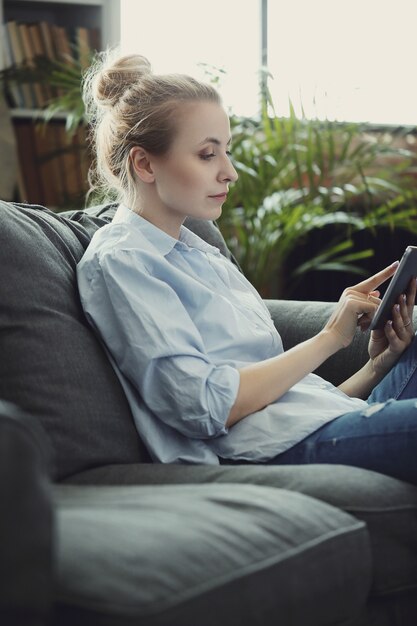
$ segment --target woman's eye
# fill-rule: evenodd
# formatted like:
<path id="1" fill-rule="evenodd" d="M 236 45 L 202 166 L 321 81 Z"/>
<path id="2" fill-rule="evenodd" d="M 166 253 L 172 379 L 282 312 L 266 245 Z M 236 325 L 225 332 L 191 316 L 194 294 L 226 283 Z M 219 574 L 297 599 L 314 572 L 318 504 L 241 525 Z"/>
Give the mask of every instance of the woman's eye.
<path id="1" fill-rule="evenodd" d="M 200 158 L 204 160 L 209 160 L 216 155 L 214 154 L 216 153 L 212 153 L 208 154 L 200 154 Z"/>

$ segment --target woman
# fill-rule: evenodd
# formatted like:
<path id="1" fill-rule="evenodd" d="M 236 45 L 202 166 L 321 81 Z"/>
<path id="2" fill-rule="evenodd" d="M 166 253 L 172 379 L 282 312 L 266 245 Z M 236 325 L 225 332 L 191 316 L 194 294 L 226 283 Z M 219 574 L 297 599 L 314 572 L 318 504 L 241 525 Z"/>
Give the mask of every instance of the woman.
<path id="1" fill-rule="evenodd" d="M 415 280 L 393 310 L 393 320 L 381 331 L 372 331 L 369 346 L 370 362 L 338 388 L 311 373 L 327 358 L 350 343 L 358 326 L 366 331 L 379 303 L 377 287 L 395 273 L 397 262 L 344 292 L 333 314 L 320 334 L 286 352 L 262 299 L 230 261 L 183 226 L 186 215 L 211 221 L 219 217 L 230 185 L 238 178 L 230 159 L 230 123 L 215 89 L 184 75 L 154 76 L 146 59 L 136 55 L 114 59 L 106 55 L 95 63 L 84 83 L 84 97 L 92 122 L 99 182 L 121 200 L 113 222 L 96 232 L 78 268 L 79 287 L 85 314 L 103 342 L 128 397 L 138 431 L 155 461 L 201 463 L 287 463 L 332 462 L 366 467 L 417 483 L 417 410 L 415 406 L 417 350 L 411 321 L 416 292 Z"/>

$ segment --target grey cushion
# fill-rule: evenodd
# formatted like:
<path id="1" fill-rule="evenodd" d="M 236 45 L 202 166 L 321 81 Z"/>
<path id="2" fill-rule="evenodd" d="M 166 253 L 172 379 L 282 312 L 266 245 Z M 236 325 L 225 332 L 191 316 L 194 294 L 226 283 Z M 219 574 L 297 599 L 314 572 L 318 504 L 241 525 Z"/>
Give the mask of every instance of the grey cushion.
<path id="1" fill-rule="evenodd" d="M 344 624 L 361 613 L 370 587 L 371 562 L 367 533 L 364 525 L 341 511 L 302 495 L 264 487 L 220 485 L 149 487 L 64 487 L 56 487 L 58 554 L 56 622 L 63 626 L 139 624 L 145 626 L 211 626 L 216 623 L 231 626 L 264 626 L 268 624 L 323 626 L 327 624 Z"/>
<path id="2" fill-rule="evenodd" d="M 0 354 L 0 397 L 21 407 L 40 419 L 51 440 L 54 453 L 54 476 L 58 479 L 83 469 L 109 463 L 135 462 L 148 459 L 141 446 L 124 393 L 102 347 L 87 325 L 80 305 L 76 286 L 75 271 L 76 265 L 90 239 L 90 235 L 86 226 L 38 207 L 20 206 L 2 202 L 0 206 Z M 105 221 L 86 216 L 92 231 Z"/>
<path id="3" fill-rule="evenodd" d="M 142 466 L 127 465 L 101 468 L 70 478 L 74 484 L 139 485 L 215 483 L 252 484 L 262 485 L 300 492 L 342 509 L 365 521 L 369 529 L 374 564 L 373 593 L 380 595 L 417 588 L 417 488 L 404 482 L 364 469 L 335 465 L 272 466 L 252 465 L 220 466 L 166 466 L 162 465 Z"/>

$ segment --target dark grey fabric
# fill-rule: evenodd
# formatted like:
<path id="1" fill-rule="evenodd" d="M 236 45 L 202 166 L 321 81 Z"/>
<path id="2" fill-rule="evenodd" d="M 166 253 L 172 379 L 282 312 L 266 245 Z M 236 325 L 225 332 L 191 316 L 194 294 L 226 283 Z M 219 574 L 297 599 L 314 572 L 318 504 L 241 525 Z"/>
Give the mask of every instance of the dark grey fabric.
<path id="1" fill-rule="evenodd" d="M 138 485 L 215 483 L 256 484 L 300 492 L 342 509 L 365 521 L 369 529 L 371 545 L 373 553 L 374 571 L 372 592 L 377 595 L 417 588 L 417 488 L 398 480 L 373 472 L 357 468 L 333 465 L 285 466 L 279 467 L 256 465 L 219 466 L 168 466 L 164 465 L 142 466 L 127 465 L 102 468 L 71 477 L 71 482 L 75 484 Z"/>
<path id="2" fill-rule="evenodd" d="M 0 623 L 6 626 L 42 626 L 50 613 L 53 597 L 53 515 L 50 483 L 48 473 L 47 461 L 50 451 L 45 444 L 46 438 L 36 420 L 24 414 L 11 404 L 0 401 L 0 500 L 1 504 L 0 523 Z"/>
<path id="3" fill-rule="evenodd" d="M 61 624 L 140 624 L 144 626 L 212 626 L 217 623 L 232 626 L 262 626 L 281 623 L 287 626 L 322 626 L 326 624 L 343 624 L 361 614 L 369 591 L 372 565 L 365 525 L 339 510 L 302 495 L 265 487 L 221 485 L 140 487 L 66 487 L 56 486 L 58 549 L 57 592 L 58 610 L 55 622 Z"/>
<path id="4" fill-rule="evenodd" d="M 417 623 L 417 612 L 416 589 L 411 589 L 394 595 L 390 594 L 386 596 L 371 596 L 366 608 L 366 623 L 362 626 L 393 626 L 415 626 Z"/>
<path id="5" fill-rule="evenodd" d="M 86 323 L 79 300 L 76 284 L 75 267 L 90 239 L 90 233 L 82 223 L 66 219 L 40 207 L 20 206 L 2 202 L 0 206 L 0 355 L 0 397 L 18 405 L 38 418 L 42 423 L 50 438 L 54 452 L 54 476 L 58 479 L 86 468 L 103 465 L 109 462 L 119 463 L 146 461 L 148 457 L 138 437 L 124 393 L 102 347 Z M 101 223 L 98 218 L 89 217 L 87 221 L 91 233 Z"/>

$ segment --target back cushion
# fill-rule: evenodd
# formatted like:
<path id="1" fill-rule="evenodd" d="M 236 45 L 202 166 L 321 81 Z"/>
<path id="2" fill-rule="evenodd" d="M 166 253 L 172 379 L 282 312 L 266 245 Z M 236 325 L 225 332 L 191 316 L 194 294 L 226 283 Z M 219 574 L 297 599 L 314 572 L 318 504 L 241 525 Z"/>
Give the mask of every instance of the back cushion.
<path id="1" fill-rule="evenodd" d="M 86 323 L 80 304 L 77 290 L 75 269 L 94 231 L 110 220 L 114 210 L 79 212 L 66 217 L 38 207 L 0 202 L 0 399 L 11 401 L 39 418 L 51 440 L 55 454 L 55 479 L 61 479 L 87 468 L 112 463 L 127 463 L 150 460 L 137 434 L 123 390 L 101 345 Z"/>

